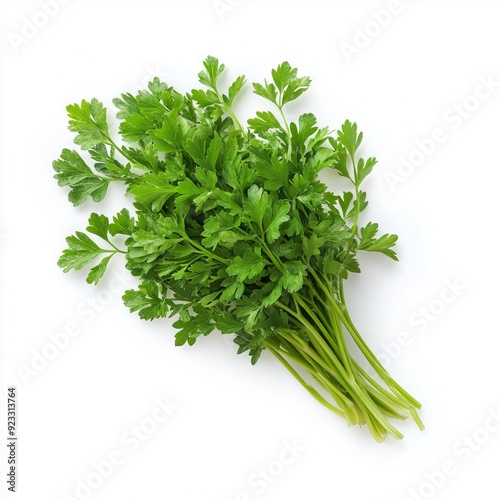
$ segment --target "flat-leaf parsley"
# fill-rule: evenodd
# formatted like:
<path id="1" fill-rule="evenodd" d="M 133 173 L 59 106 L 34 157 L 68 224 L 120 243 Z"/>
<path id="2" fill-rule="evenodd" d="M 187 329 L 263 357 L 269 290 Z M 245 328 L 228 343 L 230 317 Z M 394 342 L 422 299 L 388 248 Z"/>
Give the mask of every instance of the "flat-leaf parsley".
<path id="1" fill-rule="evenodd" d="M 87 230 L 66 238 L 68 246 L 58 261 L 64 272 L 92 265 L 86 281 L 97 284 L 116 253 L 125 254 L 127 269 L 141 281 L 137 289 L 125 292 L 123 303 L 145 320 L 175 316 L 176 345 L 191 344 L 215 330 L 233 335 L 240 352 L 248 352 L 254 365 L 264 349 L 272 353 L 319 402 L 352 424 L 366 424 L 377 441 L 383 441 L 387 434 L 402 438 L 387 417 L 403 419 L 411 415 L 422 429 L 417 410 L 421 405 L 392 379 L 357 331 L 346 308 L 343 285 L 350 272 L 358 273 L 357 251 L 380 252 L 395 260 L 396 235 L 378 235 L 378 225 L 370 222 L 361 228 L 360 215 L 368 203 L 361 185 L 376 163 L 375 158 L 360 158 L 358 153 L 363 137 L 356 124 L 346 120 L 335 134 L 328 127 L 320 128 L 313 113 L 302 114 L 295 123 L 288 120 L 284 108 L 307 90 L 312 81 L 285 62 L 272 71 L 272 80 L 253 84 L 254 93 L 271 102 L 275 111 L 258 111 L 245 128 L 232 109 L 233 102 L 245 85 L 245 76 L 238 77 L 223 94 L 218 80 L 225 68 L 215 57 L 207 57 L 198 80 L 206 87 L 183 94 L 156 78 L 144 90 L 115 99 L 121 142 L 112 137 L 103 104 L 96 99 L 68 106 L 69 129 L 76 133 L 75 142 L 90 160 L 84 160 L 79 152 L 65 148 L 53 165 L 59 185 L 69 187 L 69 199 L 76 207 L 90 198 L 97 203 L 105 198 L 110 182 L 123 182 L 134 199 L 135 214 L 123 209 L 112 218 L 92 213 Z M 325 168 L 333 169 L 353 186 L 348 192 L 331 193 L 317 175 Z M 370 375 L 350 354 L 346 336 L 350 336 L 374 372 Z"/>

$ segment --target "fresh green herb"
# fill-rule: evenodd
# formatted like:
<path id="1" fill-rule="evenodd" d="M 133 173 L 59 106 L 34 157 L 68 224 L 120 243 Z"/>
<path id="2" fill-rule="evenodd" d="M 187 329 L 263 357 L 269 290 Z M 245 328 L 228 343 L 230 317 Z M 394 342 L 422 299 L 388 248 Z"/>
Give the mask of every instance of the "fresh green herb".
<path id="1" fill-rule="evenodd" d="M 54 165 L 59 185 L 69 187 L 69 199 L 76 207 L 90 198 L 97 202 L 103 199 L 111 182 L 123 182 L 134 199 L 135 215 L 124 209 L 111 219 L 92 213 L 87 230 L 66 238 L 68 246 L 58 262 L 65 272 L 93 264 L 86 281 L 97 284 L 114 254 L 124 253 L 128 270 L 141 280 L 137 290 L 128 290 L 123 297 L 126 306 L 146 320 L 175 315 L 176 345 L 190 344 L 217 329 L 224 334 L 233 334 L 240 353 L 248 352 L 254 365 L 264 349 L 273 354 L 318 401 L 351 424 L 366 424 L 377 441 L 383 441 L 387 435 L 402 437 L 387 418 L 412 418 L 423 428 L 416 411 L 421 405 L 392 379 L 357 331 L 346 308 L 343 285 L 350 272 L 358 273 L 357 250 L 380 252 L 395 260 L 396 235 L 378 235 L 378 225 L 371 222 L 361 228 L 360 215 L 368 204 L 361 185 L 376 163 L 375 158 L 362 159 L 358 153 L 363 137 L 356 124 L 346 121 L 336 133 L 319 127 L 313 113 L 302 114 L 296 123 L 287 120 L 285 108 L 309 88 L 311 81 L 285 62 L 272 71 L 272 81 L 253 85 L 254 92 L 273 104 L 275 111 L 259 111 L 244 128 L 231 106 L 245 84 L 245 76 L 238 77 L 223 94 L 219 82 L 225 67 L 214 57 L 207 57 L 198 79 L 207 88 L 183 95 L 155 77 L 146 90 L 114 99 L 123 146 L 111 137 L 104 105 L 95 99 L 68 107 L 70 130 L 77 133 L 75 141 L 90 159 L 91 167 L 78 152 L 65 149 Z M 352 190 L 333 194 L 317 175 L 324 169 L 333 169 L 352 184 Z M 371 375 L 351 356 L 348 346 L 349 335 L 373 370 Z M 125 240 L 124 249 L 116 242 Z"/>

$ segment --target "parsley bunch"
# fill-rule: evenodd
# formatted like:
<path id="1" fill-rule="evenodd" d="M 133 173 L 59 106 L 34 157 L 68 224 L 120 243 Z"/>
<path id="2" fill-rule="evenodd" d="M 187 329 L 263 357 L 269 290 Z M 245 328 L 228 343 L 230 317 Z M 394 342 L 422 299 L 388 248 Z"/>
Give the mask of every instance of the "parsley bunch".
<path id="1" fill-rule="evenodd" d="M 194 344 L 198 337 L 217 331 L 233 335 L 240 352 L 248 352 L 254 365 L 264 349 L 272 353 L 315 399 L 351 424 L 366 424 L 377 441 L 383 441 L 387 434 L 402 438 L 387 417 L 404 419 L 411 415 L 422 428 L 416 409 L 421 405 L 391 378 L 357 331 L 345 305 L 343 283 L 350 272 L 360 272 L 356 256 L 358 250 L 380 252 L 395 260 L 396 235 L 377 236 L 378 225 L 371 222 L 361 228 L 358 217 L 368 204 L 361 186 L 377 160 L 357 157 L 363 134 L 347 120 L 336 133 L 318 126 L 314 115 L 306 112 L 294 123 L 287 120 L 284 108 L 308 89 L 311 82 L 285 62 L 272 71 L 272 81 L 253 85 L 254 92 L 274 105 L 275 111 L 259 111 L 245 129 L 234 113 L 232 104 L 246 83 L 242 75 L 223 94 L 218 82 L 225 68 L 215 57 L 208 57 L 198 78 L 205 89 L 182 94 L 155 77 L 146 90 L 122 95 L 113 101 L 118 110 L 120 143 L 110 134 L 105 107 L 97 99 L 68 106 L 69 129 L 77 134 L 74 142 L 85 152 L 86 160 L 77 151 L 65 149 L 53 165 L 59 185 L 69 187 L 69 200 L 76 206 L 91 198 L 97 203 L 105 197 L 110 182 L 123 182 L 134 199 L 135 215 L 124 208 L 111 219 L 92 212 L 87 230 L 70 236 L 58 264 L 64 271 L 79 270 L 93 263 L 86 282 L 97 284 L 114 254 L 124 253 L 128 270 L 141 281 L 137 289 L 125 292 L 123 303 L 146 320 L 175 315 L 175 345 Z M 333 169 L 352 184 L 352 190 L 333 194 L 317 176 L 325 168 Z M 350 354 L 346 336 L 350 336 L 373 370 L 371 376 Z"/>

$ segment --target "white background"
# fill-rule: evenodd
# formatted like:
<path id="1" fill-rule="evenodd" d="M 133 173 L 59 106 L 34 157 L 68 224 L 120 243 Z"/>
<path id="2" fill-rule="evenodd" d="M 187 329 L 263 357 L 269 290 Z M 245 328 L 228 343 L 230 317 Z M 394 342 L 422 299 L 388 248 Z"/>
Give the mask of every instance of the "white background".
<path id="1" fill-rule="evenodd" d="M 6 386 L 17 385 L 19 406 L 19 466 L 17 498 L 25 500 L 83 498 L 76 485 L 94 472 L 93 464 L 121 452 L 122 462 L 88 497 L 94 499 L 254 500 L 316 499 L 377 500 L 499 498 L 500 428 L 489 415 L 500 411 L 498 208 L 500 105 L 500 5 L 492 1 L 432 2 L 403 0 L 384 28 L 374 23 L 374 14 L 393 5 L 384 0 L 346 2 L 237 0 L 157 1 L 66 1 L 43 26 L 27 33 L 26 22 L 44 22 L 40 2 L 3 0 L 1 13 L 2 35 L 1 259 L 3 356 L 1 436 L 5 435 Z M 244 72 L 249 81 L 262 81 L 278 63 L 287 60 L 314 81 L 310 91 L 289 112 L 314 112 L 321 124 L 337 127 L 347 118 L 356 121 L 365 134 L 363 152 L 380 160 L 366 187 L 370 202 L 365 218 L 379 222 L 382 230 L 399 234 L 399 264 L 379 256 L 362 256 L 363 273 L 348 280 L 347 295 L 353 318 L 376 353 L 388 359 L 391 374 L 424 404 L 421 414 L 427 428 L 421 433 L 412 422 L 397 423 L 406 438 L 377 445 L 365 428 L 347 428 L 344 421 L 323 408 L 268 354 L 253 368 L 247 356 L 237 356 L 229 338 L 213 335 L 191 347 L 175 348 L 170 320 L 143 323 L 121 304 L 120 294 L 135 283 L 110 276 L 96 287 L 85 285 L 84 273 L 63 274 L 55 264 L 69 234 L 84 227 L 90 211 L 113 214 L 124 205 L 120 188 L 100 207 L 90 202 L 74 210 L 52 177 L 51 163 L 70 142 L 64 106 L 97 96 L 115 114 L 111 100 L 122 92 L 136 91 L 156 74 L 184 92 L 196 87 L 202 60 L 211 53 L 228 66 L 228 80 Z M 178 408 L 134 450 L 124 440 L 134 425 L 150 424 L 159 398 L 168 398 Z M 80 330 L 50 361 L 40 360 L 40 353 L 53 353 L 51 338 L 72 323 Z M 446 137 L 419 163 L 416 141 L 427 141 L 438 127 Z M 264 104 L 247 90 L 238 111 L 244 120 Z M 419 164 L 391 187 L 388 177 L 412 154 Z M 480 88 L 481 102 L 473 97 L 482 78 L 497 82 L 488 94 Z M 297 446 L 296 456 L 284 453 L 285 443 Z M 356 53 L 346 56 L 346 44 L 357 43 Z M 468 117 L 457 118 L 458 108 L 466 104 Z M 371 31 L 364 48 L 360 31 Z M 122 277 L 122 261 L 112 269 Z M 326 179 L 335 190 L 335 175 Z M 7 470 L 3 451 L 0 470 Z"/>

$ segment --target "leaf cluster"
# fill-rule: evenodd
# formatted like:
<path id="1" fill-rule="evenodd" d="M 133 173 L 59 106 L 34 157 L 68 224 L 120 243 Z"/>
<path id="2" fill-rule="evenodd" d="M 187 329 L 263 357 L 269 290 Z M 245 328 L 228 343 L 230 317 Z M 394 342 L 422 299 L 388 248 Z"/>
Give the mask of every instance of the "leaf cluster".
<path id="1" fill-rule="evenodd" d="M 200 335 L 206 335 L 215 329 L 235 335 L 241 352 L 249 351 L 255 364 L 266 342 L 272 343 L 276 332 L 294 329 L 284 308 L 293 307 L 295 294 L 306 294 L 317 274 L 328 288 L 338 289 L 338 281 L 359 270 L 355 255 L 356 250 L 379 251 L 395 259 L 392 247 L 398 237 L 389 234 L 376 239 L 377 224 L 370 223 L 359 231 L 351 222 L 367 205 L 365 192 L 357 190 L 377 161 L 373 158 L 363 159 L 356 156 L 363 137 L 356 125 L 346 121 L 336 135 L 319 126 L 311 113 L 301 115 L 296 123 L 287 123 L 282 108 L 306 91 L 312 81 L 285 62 L 272 71 L 272 82 L 254 83 L 253 91 L 278 107 L 278 116 L 269 111 L 257 112 L 244 131 L 230 107 L 245 85 L 245 76 L 238 77 L 223 94 L 218 87 L 225 68 L 215 57 L 208 57 L 198 79 L 207 89 L 196 89 L 184 95 L 157 79 L 135 95 L 127 93 L 114 100 L 123 146 L 119 148 L 110 136 L 105 107 L 96 99 L 68 106 L 69 130 L 76 132 L 75 143 L 90 154 L 90 166 L 77 151 L 65 149 L 53 165 L 59 185 L 70 187 L 69 200 L 77 206 L 90 197 L 97 202 L 104 198 L 110 181 L 124 181 L 137 209 L 133 218 L 125 208 L 110 221 L 103 215 L 91 214 L 87 231 L 101 239 L 105 249 L 82 231 L 67 239 L 68 246 L 58 262 L 64 271 L 78 270 L 101 258 L 100 262 L 90 269 L 87 282 L 97 284 L 113 254 L 124 253 L 128 270 L 143 283 L 123 296 L 126 305 L 146 320 L 176 314 L 176 344 L 193 344 Z M 332 168 L 352 182 L 356 190 L 337 194 L 331 193 L 317 175 L 323 168 Z M 126 247 L 120 251 L 110 239 L 118 234 L 126 235 Z"/>

